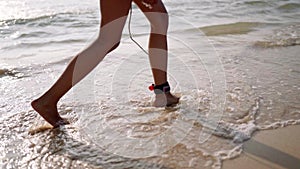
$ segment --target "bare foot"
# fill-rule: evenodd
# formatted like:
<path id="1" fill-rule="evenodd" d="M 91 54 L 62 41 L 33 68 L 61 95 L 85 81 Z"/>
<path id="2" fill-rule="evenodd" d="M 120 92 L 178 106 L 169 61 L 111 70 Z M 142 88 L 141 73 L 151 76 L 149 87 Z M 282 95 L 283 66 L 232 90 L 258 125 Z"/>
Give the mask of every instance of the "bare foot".
<path id="1" fill-rule="evenodd" d="M 179 102 L 179 98 L 173 95 L 169 92 L 168 93 L 156 94 L 156 96 L 155 100 L 153 104 L 155 107 L 159 107 L 172 106 L 178 103 Z"/>
<path id="2" fill-rule="evenodd" d="M 56 104 L 51 104 L 47 102 L 40 100 L 42 99 L 38 99 L 31 102 L 31 105 L 35 111 L 37 111 L 47 122 L 51 124 L 54 128 L 59 126 L 62 125 L 69 124 L 69 122 L 65 119 L 62 118 L 58 113 L 57 109 Z"/>

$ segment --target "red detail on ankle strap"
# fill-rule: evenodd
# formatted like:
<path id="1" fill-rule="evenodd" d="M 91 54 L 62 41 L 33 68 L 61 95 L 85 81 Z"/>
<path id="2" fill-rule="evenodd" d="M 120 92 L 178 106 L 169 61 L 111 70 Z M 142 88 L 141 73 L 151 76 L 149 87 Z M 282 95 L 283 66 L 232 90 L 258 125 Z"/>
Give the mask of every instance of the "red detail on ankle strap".
<path id="1" fill-rule="evenodd" d="M 152 83 L 152 85 L 148 87 L 150 91 L 153 91 L 154 89 L 154 85 Z"/>

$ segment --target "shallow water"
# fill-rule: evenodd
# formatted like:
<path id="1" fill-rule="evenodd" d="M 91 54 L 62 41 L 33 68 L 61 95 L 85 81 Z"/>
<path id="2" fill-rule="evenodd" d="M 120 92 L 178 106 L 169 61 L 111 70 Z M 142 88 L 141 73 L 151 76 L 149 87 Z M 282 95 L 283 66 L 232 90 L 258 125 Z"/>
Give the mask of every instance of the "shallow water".
<path id="1" fill-rule="evenodd" d="M 169 54 L 169 75 L 173 92 L 181 97 L 181 102 L 178 106 L 168 109 L 151 107 L 153 96 L 146 88 L 152 81 L 147 57 L 128 37 L 128 32 L 125 28 L 121 46 L 107 57 L 92 73 L 63 98 L 59 104 L 59 112 L 73 123 L 59 129 L 51 129 L 30 107 L 30 101 L 43 93 L 59 76 L 72 56 L 94 39 L 98 28 L 99 19 L 97 2 L 93 0 L 82 2 L 61 1 L 54 4 L 47 1 L 26 0 L 21 2 L 17 0 L 8 2 L 0 0 L 2 4 L 0 12 L 0 122 L 0 135 L 1 139 L 0 152 L 0 168 L 187 168 L 221 168 L 222 161 L 238 156 L 242 151 L 242 143 L 256 131 L 300 124 L 300 88 L 299 84 L 300 74 L 299 42 L 300 30 L 298 19 L 300 14 L 299 1 L 222 1 L 165 1 L 170 13 Z M 145 23 L 143 15 L 134 6 L 132 28 L 136 40 L 143 46 L 147 46 L 147 34 L 149 27 Z M 224 111 L 218 112 L 221 107 Z"/>

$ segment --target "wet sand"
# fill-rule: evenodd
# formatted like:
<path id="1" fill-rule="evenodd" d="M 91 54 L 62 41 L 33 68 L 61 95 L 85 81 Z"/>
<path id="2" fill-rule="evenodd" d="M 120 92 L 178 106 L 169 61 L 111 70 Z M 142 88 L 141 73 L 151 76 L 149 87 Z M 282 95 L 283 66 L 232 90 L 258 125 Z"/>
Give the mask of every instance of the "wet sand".
<path id="1" fill-rule="evenodd" d="M 298 141 L 300 140 L 300 125 L 296 125 L 294 126 L 290 126 L 274 130 L 269 130 L 257 132 L 252 139 L 245 143 L 243 147 L 244 151 L 241 156 L 231 160 L 224 161 L 222 169 L 258 169 L 268 169 L 272 168 L 277 169 L 282 169 L 286 168 L 291 169 L 298 169 L 300 166 L 300 146 Z"/>

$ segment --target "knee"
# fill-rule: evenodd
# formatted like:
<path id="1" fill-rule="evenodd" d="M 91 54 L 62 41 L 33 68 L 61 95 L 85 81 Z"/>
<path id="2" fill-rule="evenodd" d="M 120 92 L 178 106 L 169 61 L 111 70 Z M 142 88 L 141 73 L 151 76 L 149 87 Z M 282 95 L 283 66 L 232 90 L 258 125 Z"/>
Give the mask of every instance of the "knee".
<path id="1" fill-rule="evenodd" d="M 94 42 L 97 47 L 97 50 L 101 49 L 106 54 L 107 54 L 114 50 L 119 46 L 120 42 L 120 38 L 116 39 L 118 38 L 99 36 L 95 41 L 96 42 Z"/>
<path id="2" fill-rule="evenodd" d="M 107 53 L 107 54 L 114 50 L 120 45 L 120 41 L 118 42 L 114 45 L 111 47 Z"/>
<path id="3" fill-rule="evenodd" d="M 168 27 L 169 21 L 169 17 L 168 13 L 153 13 L 149 14 L 152 15 L 150 20 L 151 26 L 151 33 L 166 35 Z"/>

